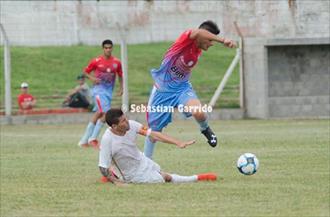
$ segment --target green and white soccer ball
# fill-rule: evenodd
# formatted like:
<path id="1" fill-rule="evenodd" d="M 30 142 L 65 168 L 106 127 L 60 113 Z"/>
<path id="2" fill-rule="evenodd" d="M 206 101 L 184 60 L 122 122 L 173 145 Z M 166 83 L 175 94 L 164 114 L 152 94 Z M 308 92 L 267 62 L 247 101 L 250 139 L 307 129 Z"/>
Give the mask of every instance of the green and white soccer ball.
<path id="1" fill-rule="evenodd" d="M 255 155 L 251 153 L 244 153 L 238 158 L 237 163 L 237 167 L 240 172 L 245 175 L 252 175 L 256 173 L 259 167 L 259 161 Z"/>

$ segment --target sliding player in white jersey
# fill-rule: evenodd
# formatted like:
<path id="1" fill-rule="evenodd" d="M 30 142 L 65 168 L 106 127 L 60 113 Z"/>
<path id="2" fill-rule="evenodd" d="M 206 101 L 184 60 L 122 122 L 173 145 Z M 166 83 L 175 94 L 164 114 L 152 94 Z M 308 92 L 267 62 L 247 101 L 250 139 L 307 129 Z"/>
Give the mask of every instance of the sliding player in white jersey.
<path id="1" fill-rule="evenodd" d="M 216 180 L 217 176 L 213 173 L 209 173 L 189 176 L 184 176 L 163 172 L 158 164 L 145 156 L 138 148 L 136 144 L 136 139 L 138 134 L 151 137 L 162 142 L 173 144 L 181 148 L 183 148 L 194 143 L 194 140 L 188 141 L 181 141 L 159 132 L 152 131 L 136 121 L 128 120 L 120 109 L 110 109 L 106 114 L 106 121 L 109 127 L 105 132 L 102 138 L 99 155 L 99 167 L 103 176 L 101 181 L 105 182 L 109 181 L 116 184 L 125 183 L 159 183 L 168 182 L 177 183 L 203 181 L 207 180 L 212 181 Z M 114 165 L 119 171 L 123 179 L 118 179 L 116 175 L 110 171 L 111 165 Z"/>

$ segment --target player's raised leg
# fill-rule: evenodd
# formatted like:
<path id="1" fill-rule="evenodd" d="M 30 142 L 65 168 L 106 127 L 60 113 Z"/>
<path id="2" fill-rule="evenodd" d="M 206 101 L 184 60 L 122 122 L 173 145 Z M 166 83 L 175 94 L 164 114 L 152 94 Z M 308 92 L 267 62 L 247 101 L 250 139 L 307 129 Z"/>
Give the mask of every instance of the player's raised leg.
<path id="1" fill-rule="evenodd" d="M 210 146 L 215 147 L 217 144 L 217 138 L 215 134 L 211 129 L 210 127 L 209 127 L 207 114 L 201 111 L 201 106 L 202 108 L 201 102 L 197 99 L 189 99 L 186 103 L 185 105 L 190 108 L 192 108 L 190 110 L 192 115 L 195 119 L 198 124 L 199 124 L 201 133 L 206 137 Z"/>

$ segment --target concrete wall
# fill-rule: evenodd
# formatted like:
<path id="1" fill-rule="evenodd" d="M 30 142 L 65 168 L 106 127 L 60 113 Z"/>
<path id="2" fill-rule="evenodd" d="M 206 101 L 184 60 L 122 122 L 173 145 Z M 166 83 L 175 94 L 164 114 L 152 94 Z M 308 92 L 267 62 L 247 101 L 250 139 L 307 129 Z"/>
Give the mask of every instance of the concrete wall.
<path id="1" fill-rule="evenodd" d="M 330 50 L 330 38 L 281 39 L 249 38 L 245 42 L 244 61 L 245 82 L 247 117 L 264 118 L 303 117 L 329 117 L 330 115 Z"/>
<path id="2" fill-rule="evenodd" d="M 244 64 L 243 68 L 244 74 L 244 86 L 245 98 L 246 116 L 256 118 L 264 118 L 268 117 L 268 110 L 266 109 L 268 102 L 268 87 L 267 89 L 268 82 L 268 78 L 266 73 L 267 69 L 266 58 L 266 53 L 267 51 L 263 45 L 267 39 L 261 38 L 247 38 L 244 42 L 244 54 L 243 52 Z"/>
<path id="3" fill-rule="evenodd" d="M 330 90 L 330 44 L 326 45 L 308 45 L 286 46 L 268 46 L 268 58 L 269 110 L 269 117 L 288 117 L 311 116 L 329 116 L 330 112 L 329 96 Z"/>
<path id="4" fill-rule="evenodd" d="M 179 1 L 137 1 L 133 0 L 113 1 L 56 1 L 0 1 L 0 20 L 6 30 L 12 45 L 51 45 L 98 44 L 105 38 L 110 38 L 119 43 L 120 36 L 116 22 L 128 31 L 123 31 L 128 43 L 141 43 L 174 40 L 184 29 L 197 27 L 203 20 L 212 19 L 218 23 L 224 36 L 238 38 L 232 22 L 237 21 L 245 37 L 285 38 L 290 37 L 325 37 L 329 36 L 329 11 L 330 1 L 314 0 L 289 0 L 267 1 L 256 0 L 242 1 L 189 1 L 185 0 Z"/>

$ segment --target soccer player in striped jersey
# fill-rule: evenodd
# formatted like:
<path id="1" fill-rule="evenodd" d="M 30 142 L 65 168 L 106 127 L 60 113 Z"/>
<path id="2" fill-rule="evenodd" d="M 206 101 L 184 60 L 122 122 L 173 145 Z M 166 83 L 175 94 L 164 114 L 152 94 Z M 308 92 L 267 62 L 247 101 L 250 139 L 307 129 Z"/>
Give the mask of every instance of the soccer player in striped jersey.
<path id="1" fill-rule="evenodd" d="M 232 40 L 217 36 L 220 32 L 217 24 L 212 21 L 205 21 L 200 25 L 198 29 L 191 29 L 183 32 L 167 51 L 159 68 L 151 70 L 151 74 L 154 81 L 154 85 L 149 99 L 148 106 L 152 107 L 163 106 L 170 106 L 174 107 L 183 106 L 191 108 L 201 108 L 201 104 L 189 80 L 190 80 L 192 70 L 197 63 L 203 51 L 207 51 L 215 42 L 224 44 L 227 47 L 232 48 L 236 46 Z M 193 116 L 199 125 L 201 132 L 207 139 L 210 146 L 215 147 L 217 144 L 217 137 L 208 124 L 207 115 L 203 112 L 197 109 L 183 113 L 187 117 Z M 147 121 L 149 126 L 152 130 L 161 132 L 164 127 L 172 121 L 171 112 L 147 112 Z M 145 156 L 152 158 L 153 153 L 156 140 L 148 136 L 145 141 L 144 152 Z"/>

